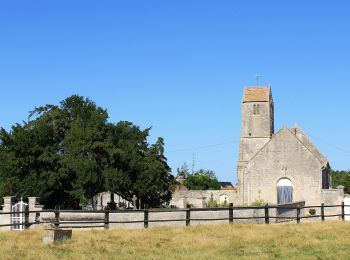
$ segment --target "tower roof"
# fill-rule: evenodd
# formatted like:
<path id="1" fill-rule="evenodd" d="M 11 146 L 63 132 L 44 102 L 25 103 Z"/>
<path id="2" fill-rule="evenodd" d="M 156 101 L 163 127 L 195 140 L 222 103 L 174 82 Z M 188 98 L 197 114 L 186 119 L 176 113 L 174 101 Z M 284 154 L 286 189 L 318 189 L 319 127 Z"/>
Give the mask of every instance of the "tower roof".
<path id="1" fill-rule="evenodd" d="M 244 90 L 243 99 L 243 103 L 248 102 L 269 102 L 272 97 L 271 96 L 271 87 L 267 86 L 263 86 L 261 87 L 245 87 Z"/>

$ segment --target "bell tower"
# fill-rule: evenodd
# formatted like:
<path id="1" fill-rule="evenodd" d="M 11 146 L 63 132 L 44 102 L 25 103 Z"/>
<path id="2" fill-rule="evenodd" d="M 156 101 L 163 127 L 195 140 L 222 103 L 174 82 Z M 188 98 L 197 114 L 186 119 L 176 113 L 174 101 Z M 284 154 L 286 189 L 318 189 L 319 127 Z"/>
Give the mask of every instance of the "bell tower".
<path id="1" fill-rule="evenodd" d="M 265 86 L 263 87 L 245 87 L 242 102 L 242 122 L 240 146 L 240 152 L 239 161 L 246 162 L 250 160 L 271 138 L 274 133 L 274 105 L 270 86 Z"/>

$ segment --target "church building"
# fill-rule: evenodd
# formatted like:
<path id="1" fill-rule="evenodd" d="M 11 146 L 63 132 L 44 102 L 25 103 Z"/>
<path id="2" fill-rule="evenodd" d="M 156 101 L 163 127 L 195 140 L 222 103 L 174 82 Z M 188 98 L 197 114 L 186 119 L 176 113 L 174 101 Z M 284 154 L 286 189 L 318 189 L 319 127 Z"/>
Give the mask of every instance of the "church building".
<path id="1" fill-rule="evenodd" d="M 306 205 L 319 205 L 324 202 L 335 203 L 342 199 L 343 192 L 336 189 L 332 190 L 330 186 L 330 178 L 328 170 L 327 172 L 328 161 L 311 142 L 303 131 L 297 126 L 290 128 L 284 127 L 275 133 L 274 126 L 274 105 L 271 88 L 272 87 L 267 86 L 263 87 L 246 87 L 244 90 L 242 104 L 242 123 L 239 153 L 239 160 L 237 168 L 237 177 L 239 189 L 238 201 L 234 204 L 246 205 L 250 205 L 258 201 L 271 204 L 290 204 L 304 201 Z"/>

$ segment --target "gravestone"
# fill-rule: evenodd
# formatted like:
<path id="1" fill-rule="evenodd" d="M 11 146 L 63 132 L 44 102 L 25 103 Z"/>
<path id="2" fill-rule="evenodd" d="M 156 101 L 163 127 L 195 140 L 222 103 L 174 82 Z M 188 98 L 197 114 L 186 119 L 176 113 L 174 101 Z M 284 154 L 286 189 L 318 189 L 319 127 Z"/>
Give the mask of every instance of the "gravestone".
<path id="1" fill-rule="evenodd" d="M 44 230 L 43 243 L 46 244 L 51 244 L 55 242 L 61 242 L 66 240 L 71 239 L 72 235 L 72 230 L 53 229 L 46 229 Z"/>
<path id="2" fill-rule="evenodd" d="M 137 210 L 136 202 L 137 200 L 137 198 L 134 194 L 132 199 L 133 203 L 133 209 L 136 210 Z"/>

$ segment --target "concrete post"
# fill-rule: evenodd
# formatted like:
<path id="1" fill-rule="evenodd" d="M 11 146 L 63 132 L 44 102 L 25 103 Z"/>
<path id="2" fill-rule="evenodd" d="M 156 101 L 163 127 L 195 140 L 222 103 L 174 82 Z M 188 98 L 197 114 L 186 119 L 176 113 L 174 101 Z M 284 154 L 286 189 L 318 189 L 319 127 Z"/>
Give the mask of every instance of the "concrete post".
<path id="1" fill-rule="evenodd" d="M 202 203 L 201 208 L 206 208 L 206 197 L 201 197 Z"/>
<path id="2" fill-rule="evenodd" d="M 338 205 L 343 205 L 345 196 L 344 191 L 344 189 L 345 187 L 341 185 L 337 186 L 336 188 L 338 191 Z M 341 219 L 343 220 L 345 219 L 345 215 L 344 208 L 341 208 L 341 213 L 342 215 Z M 338 212 L 337 214 L 339 214 Z"/>
<path id="3" fill-rule="evenodd" d="M 338 191 L 339 197 L 338 195 L 339 200 L 339 204 L 341 204 L 344 200 L 344 195 L 345 197 L 344 190 L 345 187 L 341 185 L 337 186 L 336 188 Z"/>
<path id="4" fill-rule="evenodd" d="M 15 197 L 13 196 L 8 196 L 3 198 L 4 200 L 3 211 L 1 212 L 6 213 L 8 213 L 12 211 L 12 206 L 14 205 Z M 0 224 L 4 225 L 9 224 L 11 224 L 11 214 L 3 214 L 5 215 L 0 215 Z M 7 227 L 2 227 L 1 230 L 11 230 L 11 227 L 9 226 Z"/>
<path id="5" fill-rule="evenodd" d="M 30 213 L 29 214 L 29 221 L 30 223 L 39 222 L 40 220 L 40 212 L 31 212 L 34 211 L 42 211 L 43 207 L 44 207 L 43 205 L 39 205 L 39 197 L 28 197 L 28 208 Z M 39 228 L 39 225 L 31 225 L 31 228 Z"/>
<path id="6" fill-rule="evenodd" d="M 183 209 L 187 208 L 187 199 L 184 197 L 180 198 L 179 197 L 179 202 L 178 207 Z"/>

